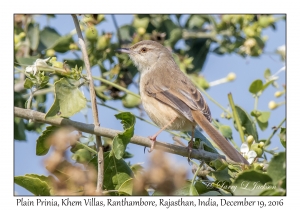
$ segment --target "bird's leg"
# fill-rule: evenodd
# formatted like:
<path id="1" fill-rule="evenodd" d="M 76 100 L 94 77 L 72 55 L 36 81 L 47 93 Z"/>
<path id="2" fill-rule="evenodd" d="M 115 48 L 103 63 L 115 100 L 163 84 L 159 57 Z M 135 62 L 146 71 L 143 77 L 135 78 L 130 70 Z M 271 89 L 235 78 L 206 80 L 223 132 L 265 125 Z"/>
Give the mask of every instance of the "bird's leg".
<path id="1" fill-rule="evenodd" d="M 190 162 L 190 157 L 193 147 L 193 145 L 194 141 L 193 143 L 194 134 L 195 126 L 192 127 L 192 132 L 191 139 L 188 143 L 188 162 Z"/>
<path id="2" fill-rule="evenodd" d="M 170 121 L 162 128 L 156 133 L 148 138 L 151 140 L 152 140 L 151 146 L 149 151 L 148 149 L 148 151 L 149 153 L 153 151 L 157 136 L 163 131 L 176 120 L 177 116 L 175 118 Z"/>

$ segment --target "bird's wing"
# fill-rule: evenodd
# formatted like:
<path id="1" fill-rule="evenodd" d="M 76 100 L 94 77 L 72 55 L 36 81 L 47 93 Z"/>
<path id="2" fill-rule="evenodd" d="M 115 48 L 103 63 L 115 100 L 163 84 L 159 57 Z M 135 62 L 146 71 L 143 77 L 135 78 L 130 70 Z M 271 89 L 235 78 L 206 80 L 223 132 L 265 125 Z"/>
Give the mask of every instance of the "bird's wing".
<path id="1" fill-rule="evenodd" d="M 180 71 L 167 72 L 165 69 L 166 72 L 164 76 L 164 71 L 157 72 L 160 74 L 156 78 L 150 77 L 147 78 L 145 84 L 145 92 L 150 96 L 155 98 L 161 102 L 166 104 L 170 106 L 175 109 L 187 118 L 192 121 L 194 121 L 190 110 L 200 110 L 210 123 L 211 121 L 211 115 L 210 110 L 202 95 L 199 91 L 185 75 Z M 183 75 L 177 75 L 181 73 Z"/>

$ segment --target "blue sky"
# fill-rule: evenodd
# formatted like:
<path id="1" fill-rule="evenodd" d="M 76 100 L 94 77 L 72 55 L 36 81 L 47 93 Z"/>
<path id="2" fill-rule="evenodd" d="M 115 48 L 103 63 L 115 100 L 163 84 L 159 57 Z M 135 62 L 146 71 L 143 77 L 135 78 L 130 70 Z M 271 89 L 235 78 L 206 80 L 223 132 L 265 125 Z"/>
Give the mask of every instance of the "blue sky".
<path id="1" fill-rule="evenodd" d="M 267 29 L 263 33 L 269 37 L 264 51 L 267 52 L 258 58 L 243 58 L 237 55 L 230 55 L 220 56 L 210 52 L 205 63 L 202 73 L 209 82 L 225 77 L 232 71 L 238 76 L 235 81 L 210 88 L 207 92 L 221 104 L 226 108 L 228 105 L 227 93 L 231 92 L 235 103 L 249 112 L 254 108 L 254 99 L 248 90 L 252 80 L 259 79 L 265 80 L 263 76 L 265 69 L 269 68 L 273 74 L 283 67 L 284 65 L 279 56 L 274 53 L 278 46 L 285 45 L 286 35 L 286 26 L 284 20 L 277 23 L 277 30 Z M 14 168 L 15 176 L 31 173 L 42 174 L 48 174 L 43 165 L 43 161 L 46 156 L 39 157 L 35 155 L 35 148 L 36 140 L 39 135 L 31 132 L 27 132 L 27 141 L 23 142 L 15 141 L 15 159 Z M 50 26 L 55 28 L 61 35 L 67 34 L 74 29 L 74 24 L 70 15 L 58 15 L 53 19 L 48 22 Z M 99 106 L 99 115 L 101 126 L 108 128 L 122 130 L 121 123 L 114 118 L 115 111 Z M 267 139 L 272 131 L 272 127 L 278 125 L 285 116 L 285 104 L 271 112 L 271 116 L 269 120 L 269 126 L 267 130 L 262 133 L 258 127 L 259 135 L 259 139 Z M 271 100 L 278 102 L 284 101 L 284 97 L 278 98 L 273 97 L 276 89 L 271 86 L 260 96 L 258 104 L 258 109 L 264 111 L 269 111 L 268 104 Z M 134 154 L 134 158 L 128 159 L 131 163 L 144 163 L 146 164 L 151 154 L 144 153 L 144 148 L 133 144 L 128 144 L 128 151 Z M 135 135 L 149 136 L 158 131 L 158 128 L 138 120 L 137 121 L 135 128 Z M 233 128 L 232 121 L 220 118 L 222 110 L 209 100 L 206 99 L 210 107 L 213 117 L 219 119 L 221 123 L 229 125 Z M 110 15 L 106 15 L 106 21 L 100 24 L 97 28 L 100 34 L 102 31 L 115 33 L 115 29 Z M 119 26 L 132 22 L 133 16 L 131 15 L 115 15 Z M 134 109 L 129 110 L 123 107 L 119 101 L 109 101 L 108 105 L 115 107 L 122 110 L 127 110 L 139 115 L 139 111 Z M 157 139 L 162 141 L 172 143 L 173 141 L 169 133 L 163 132 Z M 181 157 L 174 155 L 169 155 L 175 161 L 184 165 L 189 168 L 186 158 Z M 278 151 L 283 150 L 277 135 L 275 135 L 270 148 L 279 147 Z M 278 83 L 281 91 L 286 79 L 285 72 L 279 74 Z M 42 29 L 47 23 L 47 19 L 43 16 L 37 16 L 36 19 Z M 15 184 L 15 191 L 20 195 L 29 195 L 32 194 Z M 73 120 L 85 122 L 83 115 L 80 112 L 71 118 Z M 233 137 L 240 146 L 238 132 L 233 129 Z M 58 60 L 65 58 L 71 58 L 72 54 L 59 54 Z M 48 109 L 53 101 L 53 97 L 49 95 L 47 102 Z M 99 71 L 96 67 L 92 69 L 94 75 L 99 75 Z M 132 84 L 129 89 L 134 92 L 139 92 Z M 92 116 L 89 110 L 88 117 L 89 121 L 92 122 Z M 86 97 L 89 98 L 89 96 L 86 91 Z M 145 115 L 145 119 L 150 119 Z M 76 36 L 73 40 L 77 40 Z"/>

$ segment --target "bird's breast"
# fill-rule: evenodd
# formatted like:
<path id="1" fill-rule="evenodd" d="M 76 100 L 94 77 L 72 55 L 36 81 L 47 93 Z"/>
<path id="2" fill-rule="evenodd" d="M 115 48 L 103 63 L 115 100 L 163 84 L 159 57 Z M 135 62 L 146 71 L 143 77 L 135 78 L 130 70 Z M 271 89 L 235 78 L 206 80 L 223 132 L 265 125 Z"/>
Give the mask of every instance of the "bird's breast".
<path id="1" fill-rule="evenodd" d="M 168 124 L 168 123 L 176 117 L 176 119 L 171 125 L 167 127 L 168 130 L 172 130 L 191 131 L 192 129 L 193 123 L 186 118 L 171 107 L 163 103 L 152 97 L 148 96 L 145 92 L 145 91 L 141 90 L 141 98 L 143 106 L 146 112 L 153 122 L 161 128 Z"/>

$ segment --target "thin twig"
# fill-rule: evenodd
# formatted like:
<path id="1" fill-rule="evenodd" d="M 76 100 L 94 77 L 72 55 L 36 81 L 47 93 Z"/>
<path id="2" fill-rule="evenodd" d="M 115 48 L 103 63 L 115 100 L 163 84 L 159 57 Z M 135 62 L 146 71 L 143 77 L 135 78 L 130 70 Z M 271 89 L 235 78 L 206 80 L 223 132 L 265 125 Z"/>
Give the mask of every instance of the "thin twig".
<path id="1" fill-rule="evenodd" d="M 270 136 L 266 141 L 264 145 L 265 149 L 268 145 L 269 147 L 269 144 L 271 140 L 271 139 L 279 129 L 286 120 L 286 118 L 284 118 L 280 123 L 274 130 Z"/>
<path id="2" fill-rule="evenodd" d="M 112 13 L 111 17 L 112 16 L 113 23 L 116 29 L 118 38 L 119 47 L 121 47 L 122 43 L 122 40 L 118 25 L 116 19 L 114 15 Z"/>
<path id="3" fill-rule="evenodd" d="M 33 97 L 34 97 L 34 93 L 35 91 L 30 90 L 30 95 L 27 101 L 26 109 L 27 107 L 27 109 L 31 109 L 31 105 Z"/>
<path id="4" fill-rule="evenodd" d="M 173 139 L 176 144 L 177 142 L 177 145 L 186 146 L 181 140 L 179 136 L 173 136 L 172 139 Z"/>
<path id="5" fill-rule="evenodd" d="M 49 87 L 51 88 L 40 89 L 34 92 L 33 95 L 34 96 L 40 95 L 44 95 L 48 93 L 54 92 L 54 88 L 53 87 Z M 30 97 L 31 94 L 30 93 L 22 96 L 24 97 L 22 98 L 26 98 Z"/>
<path id="6" fill-rule="evenodd" d="M 139 95 L 134 93 L 127 89 L 115 83 L 109 81 L 101 77 L 99 77 L 93 76 L 93 79 L 98 80 L 104 83 L 112 86 L 120 90 L 125 92 L 126 93 L 130 94 L 138 98 L 140 98 L 140 96 Z"/>
<path id="7" fill-rule="evenodd" d="M 99 123 L 97 106 L 96 101 L 96 97 L 92 75 L 90 68 L 90 65 L 87 51 L 85 43 L 82 34 L 77 17 L 76 15 L 72 15 L 72 16 L 78 36 L 79 42 L 79 44 L 81 47 L 83 58 L 85 64 L 87 75 L 87 77 L 89 81 L 89 89 L 91 101 L 94 123 L 95 127 L 100 127 L 100 123 Z M 98 172 L 97 187 L 96 191 L 100 194 L 102 194 L 102 190 L 104 175 L 104 166 L 103 151 L 103 147 L 100 135 L 96 135 L 96 139 L 98 155 Z"/>
<path id="8" fill-rule="evenodd" d="M 242 143 L 246 142 L 245 141 L 244 137 L 244 133 L 241 125 L 240 119 L 235 108 L 235 106 L 231 92 L 230 94 L 229 92 L 228 97 L 232 111 L 233 112 L 233 116 L 236 122 L 240 136 Z"/>
<path id="9" fill-rule="evenodd" d="M 258 105 L 258 95 L 255 95 L 254 111 L 255 110 L 256 112 Z"/>
<path id="10" fill-rule="evenodd" d="M 201 93 L 203 93 L 205 96 L 219 107 L 226 113 L 230 116 L 232 116 L 232 114 L 225 108 L 214 99 L 199 85 L 196 86 L 200 89 Z M 195 82 L 194 84 L 196 85 Z"/>
<path id="11" fill-rule="evenodd" d="M 193 185 L 200 170 L 204 163 L 204 161 L 202 161 L 200 165 L 198 167 L 194 174 L 192 181 L 191 180 L 192 185 Z"/>
<path id="12" fill-rule="evenodd" d="M 57 126 L 70 126 L 79 131 L 106 137 L 110 138 L 114 138 L 117 134 L 121 133 L 121 131 L 95 126 L 92 124 L 87 124 L 63 118 L 57 117 L 59 118 L 45 119 L 45 114 L 37 111 L 25 109 L 17 107 L 14 107 L 14 115 L 21 118 L 26 119 L 34 119 L 36 122 L 45 123 Z M 175 144 L 164 143 L 157 141 L 155 148 L 169 153 L 176 154 L 181 156 L 188 157 L 188 149 L 185 147 L 174 145 Z M 199 150 L 193 149 L 190 157 L 196 159 L 204 161 L 211 161 L 219 158 L 226 159 L 225 156 L 203 150 Z M 131 143 L 150 148 L 152 143 L 150 139 L 145 137 L 139 136 L 133 136 L 130 141 Z"/>

